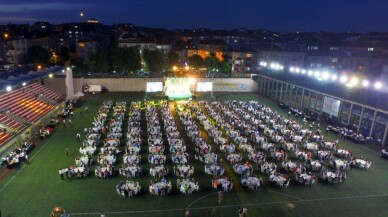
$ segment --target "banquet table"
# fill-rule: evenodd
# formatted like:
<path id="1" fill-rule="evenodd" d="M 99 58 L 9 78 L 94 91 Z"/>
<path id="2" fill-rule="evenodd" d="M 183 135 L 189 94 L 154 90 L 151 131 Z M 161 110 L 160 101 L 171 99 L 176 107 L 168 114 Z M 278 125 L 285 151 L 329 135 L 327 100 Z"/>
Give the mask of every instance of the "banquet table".
<path id="1" fill-rule="evenodd" d="M 136 165 L 137 166 L 127 166 L 123 168 L 120 168 L 119 171 L 120 175 L 127 177 L 129 177 L 133 178 L 138 176 L 138 174 L 139 176 L 142 170 L 141 167 L 140 167 Z"/>
<path id="2" fill-rule="evenodd" d="M 210 175 L 216 176 L 220 176 L 224 174 L 225 171 L 223 166 L 217 165 L 205 165 L 205 173 L 206 173 Z"/>
<path id="3" fill-rule="evenodd" d="M 322 167 L 322 165 L 318 162 L 320 161 L 312 161 L 310 162 L 312 169 L 312 171 L 319 171 Z"/>
<path id="4" fill-rule="evenodd" d="M 79 152 L 83 155 L 93 155 L 95 153 L 96 149 L 97 148 L 92 146 L 88 146 L 83 148 L 81 147 L 80 146 Z"/>
<path id="5" fill-rule="evenodd" d="M 123 162 L 126 164 L 132 165 L 136 165 L 140 163 L 141 159 L 141 156 L 139 155 L 133 154 L 135 155 L 124 155 L 123 158 Z"/>
<path id="6" fill-rule="evenodd" d="M 113 155 L 105 155 L 101 154 L 100 157 L 100 162 L 98 162 L 102 165 L 106 163 L 104 163 L 105 161 L 108 162 L 110 164 L 115 164 L 116 162 L 116 157 Z"/>
<path id="7" fill-rule="evenodd" d="M 227 191 L 231 190 L 231 185 L 232 187 L 231 183 L 228 179 L 222 178 L 217 179 L 213 180 L 213 188 L 216 189 L 220 189 L 220 187 L 223 191 Z"/>
<path id="8" fill-rule="evenodd" d="M 194 191 L 198 191 L 200 186 L 195 183 L 189 180 L 184 180 L 180 182 L 178 186 L 179 191 L 183 194 L 188 195 L 192 193 Z"/>
<path id="9" fill-rule="evenodd" d="M 157 165 L 159 166 L 154 166 L 151 168 L 150 169 L 150 175 L 153 177 L 158 177 L 160 178 L 167 175 L 168 173 L 168 169 L 166 169 L 164 165 Z"/>
<path id="10" fill-rule="evenodd" d="M 243 178 L 241 181 L 242 186 L 247 187 L 254 189 L 258 189 L 260 186 L 260 179 L 256 177 L 246 177 L 248 178 Z"/>
<path id="11" fill-rule="evenodd" d="M 82 155 L 81 157 L 77 157 L 75 160 L 76 165 L 80 166 L 87 165 L 88 165 L 89 161 L 89 157 L 86 155 Z"/>

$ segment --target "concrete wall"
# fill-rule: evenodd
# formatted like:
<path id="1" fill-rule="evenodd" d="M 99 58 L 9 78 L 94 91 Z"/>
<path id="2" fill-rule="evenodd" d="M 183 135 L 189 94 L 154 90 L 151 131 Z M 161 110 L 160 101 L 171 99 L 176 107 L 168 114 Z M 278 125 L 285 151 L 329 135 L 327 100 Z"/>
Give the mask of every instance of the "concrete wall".
<path id="1" fill-rule="evenodd" d="M 110 92 L 144 92 L 146 89 L 146 82 L 161 82 L 164 80 L 161 78 L 96 78 L 73 78 L 74 89 L 74 93 L 81 92 L 83 85 L 96 84 L 102 85 L 102 87 L 107 89 Z M 258 92 L 258 84 L 250 78 L 217 78 L 213 79 L 203 78 L 198 80 L 198 82 L 213 82 L 214 91 L 227 92 Z M 64 78 L 47 78 L 44 85 L 51 89 L 55 90 L 60 93 L 66 93 L 66 87 Z"/>
<path id="2" fill-rule="evenodd" d="M 66 90 L 65 77 L 55 78 L 50 78 L 46 77 L 48 78 L 44 78 L 44 86 L 61 94 L 66 94 L 67 91 Z"/>

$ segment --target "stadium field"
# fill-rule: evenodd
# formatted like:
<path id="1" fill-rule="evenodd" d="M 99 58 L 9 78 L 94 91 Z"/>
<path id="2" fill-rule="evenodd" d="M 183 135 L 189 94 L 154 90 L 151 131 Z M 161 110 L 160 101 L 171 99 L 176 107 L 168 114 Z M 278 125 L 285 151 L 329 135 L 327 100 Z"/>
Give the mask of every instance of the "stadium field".
<path id="1" fill-rule="evenodd" d="M 343 183 L 329 184 L 319 181 L 311 186 L 306 186 L 296 183 L 293 173 L 288 175 L 292 178 L 289 188 L 279 188 L 269 182 L 268 176 L 259 172 L 254 164 L 254 174 L 264 179 L 264 189 L 256 191 L 246 189 L 241 186 L 239 177 L 234 174 L 230 165 L 224 162 L 227 175 L 233 179 L 234 189 L 230 192 L 224 193 L 224 198 L 220 205 L 217 201 L 217 192 L 212 189 L 211 184 L 212 177 L 204 174 L 204 165 L 194 159 L 194 148 L 187 142 L 189 157 L 189 164 L 195 167 L 194 178 L 199 182 L 200 190 L 188 196 L 181 195 L 176 189 L 176 178 L 171 174 L 165 178 L 173 183 L 173 190 L 171 194 L 164 197 L 151 196 L 148 192 L 148 185 L 151 178 L 148 171 L 151 165 L 146 161 L 148 153 L 146 148 L 142 148 L 142 161 L 140 165 L 144 171 L 141 177 L 133 179 L 141 184 L 142 190 L 140 195 L 132 199 L 125 198 L 117 194 L 115 187 L 119 182 L 126 179 L 117 175 L 108 179 L 97 179 L 94 174 L 96 163 L 91 166 L 89 176 L 84 179 L 73 180 L 69 179 L 61 180 L 57 170 L 75 164 L 75 157 L 80 156 L 78 150 L 82 142 L 74 139 L 78 131 L 83 139 L 83 128 L 89 127 L 97 113 L 98 109 L 104 100 L 121 101 L 129 102 L 143 100 L 144 95 L 139 93 L 104 93 L 90 96 L 82 107 L 75 110 L 72 126 L 60 127 L 55 130 L 53 135 L 42 141 L 30 155 L 30 163 L 8 171 L 3 172 L 7 175 L 0 174 L 0 209 L 3 217 L 42 217 L 49 216 L 54 207 L 59 206 L 66 210 L 69 216 L 99 216 L 103 210 L 109 217 L 133 216 L 140 217 L 185 216 L 185 210 L 190 209 L 190 216 L 212 216 L 227 217 L 238 216 L 238 207 L 243 205 L 248 209 L 246 217 L 273 217 L 277 216 L 320 217 L 332 216 L 351 217 L 388 217 L 388 162 L 380 157 L 380 153 L 367 147 L 346 141 L 340 140 L 339 147 L 352 150 L 354 157 L 362 156 L 373 163 L 368 170 L 352 169 L 347 171 L 347 180 Z M 276 104 L 258 95 L 257 94 L 215 94 L 218 100 L 257 100 L 285 114 L 285 110 L 280 109 Z M 174 166 L 170 159 L 170 153 L 166 150 L 167 160 L 166 166 L 171 170 Z M 330 140 L 338 139 L 335 135 L 323 131 L 324 137 Z M 114 168 L 118 169 L 122 163 L 122 154 Z M 213 151 L 224 157 L 213 143 Z M 181 126 L 178 122 L 178 129 L 182 135 L 186 135 Z M 209 96 L 201 96 L 197 100 L 205 99 L 209 100 Z M 65 153 L 65 148 L 69 148 L 69 157 Z M 292 209 L 288 208 L 290 203 L 296 206 Z M 201 133 L 206 136 L 205 131 L 201 127 Z M 213 139 L 207 137 L 209 144 Z M 127 129 L 126 122 L 122 128 Z M 243 154 L 245 161 L 248 155 Z M 79 115 L 83 110 L 83 118 Z M 316 176 L 320 177 L 320 173 L 316 172 Z M 177 114 L 173 112 L 174 116 L 178 119 Z M 125 144 L 124 137 L 121 144 Z M 87 113 L 84 107 L 88 107 Z M 144 142 L 143 146 L 148 147 Z"/>

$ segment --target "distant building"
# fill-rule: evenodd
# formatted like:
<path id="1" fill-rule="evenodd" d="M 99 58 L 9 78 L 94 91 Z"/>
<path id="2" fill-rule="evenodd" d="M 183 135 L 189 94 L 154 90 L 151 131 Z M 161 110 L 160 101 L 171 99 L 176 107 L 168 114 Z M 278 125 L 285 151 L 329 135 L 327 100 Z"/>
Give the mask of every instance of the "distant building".
<path id="1" fill-rule="evenodd" d="M 50 37 L 42 37 L 44 38 L 17 39 L 0 42 L 0 45 L 4 51 L 5 56 L 1 57 L 0 58 L 5 60 L 5 62 L 18 64 L 24 62 L 24 58 L 28 52 L 28 48 L 32 46 L 39 46 L 44 48 L 48 51 L 53 52 L 59 52 L 60 48 L 58 41 Z"/>
<path id="2" fill-rule="evenodd" d="M 302 52 L 284 51 L 260 51 L 259 54 L 258 59 L 259 61 L 276 62 L 280 63 L 284 65 L 288 65 L 303 66 L 305 63 L 306 56 L 306 52 Z"/>
<path id="3" fill-rule="evenodd" d="M 256 70 L 258 66 L 257 62 L 257 52 L 241 51 L 226 51 L 225 53 L 226 59 L 227 57 L 226 61 L 231 64 L 232 68 L 232 73 L 234 74 L 238 74 L 247 72 L 254 71 Z"/>
<path id="4" fill-rule="evenodd" d="M 167 54 L 172 48 L 171 44 L 165 43 L 157 43 L 155 39 L 142 39 L 133 38 L 129 39 L 119 39 L 119 42 L 118 40 L 119 47 L 138 47 L 138 49 L 142 52 L 147 49 L 150 50 L 158 50 L 163 51 L 163 53 Z"/>
<path id="5" fill-rule="evenodd" d="M 100 22 L 96 19 L 94 18 L 90 18 L 92 19 L 87 20 L 87 23 L 93 23 L 91 24 L 95 23 L 96 24 Z"/>
<path id="6" fill-rule="evenodd" d="M 89 39 L 81 39 L 77 42 L 76 43 L 76 57 L 84 59 L 85 61 L 89 60 L 89 56 L 97 51 L 98 46 L 99 48 L 99 43 L 93 40 Z"/>

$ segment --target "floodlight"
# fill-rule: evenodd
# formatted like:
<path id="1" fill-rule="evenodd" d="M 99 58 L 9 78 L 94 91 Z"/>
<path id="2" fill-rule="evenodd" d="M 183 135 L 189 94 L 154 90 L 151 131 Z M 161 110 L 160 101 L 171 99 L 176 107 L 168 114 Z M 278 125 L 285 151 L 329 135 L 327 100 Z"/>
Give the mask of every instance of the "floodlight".
<path id="1" fill-rule="evenodd" d="M 23 81 L 22 86 L 26 86 L 26 82 L 24 82 Z"/>
<path id="2" fill-rule="evenodd" d="M 347 81 L 348 80 L 346 75 L 342 75 L 340 78 L 340 82 L 342 83 L 346 83 Z"/>
<path id="3" fill-rule="evenodd" d="M 301 72 L 302 74 L 306 74 L 306 70 L 304 69 L 302 69 Z"/>
<path id="4" fill-rule="evenodd" d="M 336 74 L 332 74 L 331 77 L 332 80 L 335 81 L 337 80 L 337 75 Z"/>
<path id="5" fill-rule="evenodd" d="M 322 77 L 324 80 L 328 80 L 330 78 L 330 74 L 326 71 L 324 71 L 322 75 Z"/>
<path id="6" fill-rule="evenodd" d="M 6 89 L 7 92 L 9 92 L 13 89 L 12 88 L 11 86 L 7 86 Z"/>
<path id="7" fill-rule="evenodd" d="M 381 89 L 383 85 L 382 84 L 381 82 L 377 81 L 377 83 L 376 81 L 374 85 L 375 89 Z"/>
<path id="8" fill-rule="evenodd" d="M 300 68 L 296 68 L 295 71 L 297 73 L 299 73 L 301 69 Z"/>
<path id="9" fill-rule="evenodd" d="M 362 83 L 363 88 L 364 87 L 368 87 L 369 85 L 369 81 L 368 80 L 364 80 Z"/>
<path id="10" fill-rule="evenodd" d="M 357 85 L 359 83 L 359 79 L 356 77 L 352 77 L 350 81 L 352 84 Z"/>
<path id="11" fill-rule="evenodd" d="M 308 70 L 308 76 L 312 76 L 313 75 L 313 71 L 312 70 Z"/>
<path id="12" fill-rule="evenodd" d="M 289 70 L 290 72 L 294 72 L 295 70 L 295 68 L 294 67 L 290 67 Z"/>

